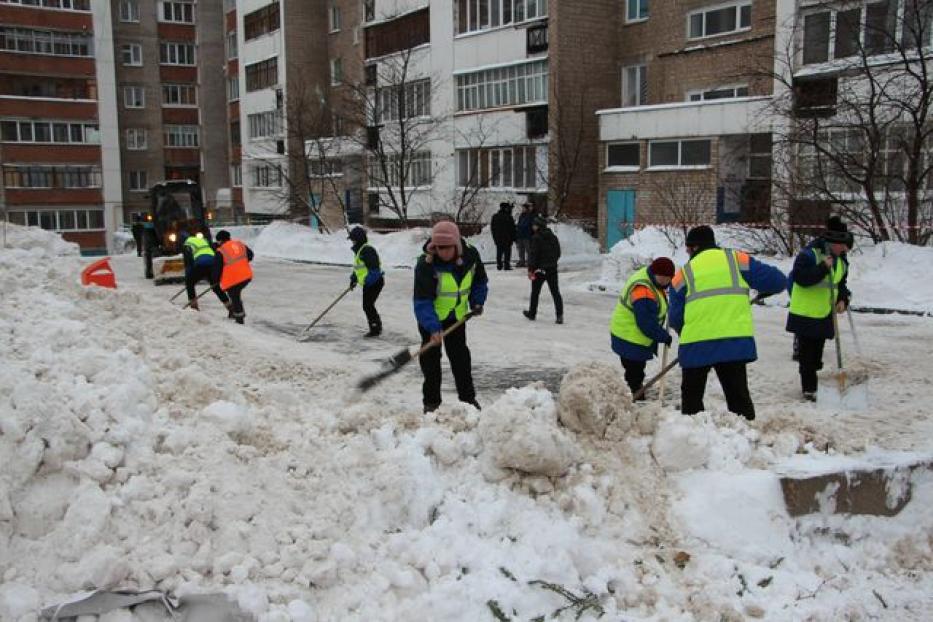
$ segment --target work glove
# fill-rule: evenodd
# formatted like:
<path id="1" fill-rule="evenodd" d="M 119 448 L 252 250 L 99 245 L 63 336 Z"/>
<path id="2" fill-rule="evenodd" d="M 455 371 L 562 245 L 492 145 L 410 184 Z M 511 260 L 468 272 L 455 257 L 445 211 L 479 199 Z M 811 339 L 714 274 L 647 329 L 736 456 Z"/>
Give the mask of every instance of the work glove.
<path id="1" fill-rule="evenodd" d="M 669 334 L 667 334 L 665 339 L 662 342 L 663 344 L 668 346 L 672 345 L 673 337 Z"/>
<path id="2" fill-rule="evenodd" d="M 848 306 L 847 301 L 842 299 L 838 299 L 835 306 L 836 308 L 836 313 L 841 314 L 845 312 Z"/>
<path id="3" fill-rule="evenodd" d="M 473 305 L 471 309 L 472 315 L 474 316 L 478 316 L 482 315 L 483 311 L 483 306 L 481 305 Z"/>
<path id="4" fill-rule="evenodd" d="M 533 280 L 534 282 L 536 273 L 534 271 L 530 270 L 528 272 L 528 277 L 532 282 Z"/>
<path id="5" fill-rule="evenodd" d="M 350 280 L 350 290 L 355 289 L 358 283 L 358 279 L 355 273 L 351 275 Z"/>

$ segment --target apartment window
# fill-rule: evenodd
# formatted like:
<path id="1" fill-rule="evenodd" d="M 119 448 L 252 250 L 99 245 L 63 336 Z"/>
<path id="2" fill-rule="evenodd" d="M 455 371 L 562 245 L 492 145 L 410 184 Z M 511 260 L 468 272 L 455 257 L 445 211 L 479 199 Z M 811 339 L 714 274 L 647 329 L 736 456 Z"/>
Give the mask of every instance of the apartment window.
<path id="1" fill-rule="evenodd" d="M 331 70 L 331 85 L 338 85 L 342 83 L 342 60 L 339 58 L 330 60 Z"/>
<path id="2" fill-rule="evenodd" d="M 0 139 L 4 142 L 27 143 L 91 144 L 99 144 L 99 132 L 97 124 L 91 124 L 60 121 L 41 121 L 5 119 L 0 121 Z"/>
<path id="3" fill-rule="evenodd" d="M 0 0 L 0 3 L 15 4 L 26 6 L 55 9 L 78 11 L 90 11 L 90 0 Z"/>
<path id="4" fill-rule="evenodd" d="M 640 166 L 640 144 L 637 142 L 629 142 L 607 145 L 607 167 L 612 168 L 638 169 Z"/>
<path id="5" fill-rule="evenodd" d="M 402 118 L 428 117 L 431 112 L 431 91 L 430 78 L 407 83 L 403 85 L 380 88 L 376 90 L 376 108 L 377 122 L 395 121 Z"/>
<path id="6" fill-rule="evenodd" d="M 192 84 L 162 84 L 162 106 L 197 106 L 197 93 L 196 86 Z"/>
<path id="7" fill-rule="evenodd" d="M 458 185 L 462 187 L 479 186 L 497 189 L 536 189 L 539 181 L 544 175 L 538 170 L 546 165 L 546 147 L 527 145 L 480 149 L 467 149 L 457 150 L 457 175 Z"/>
<path id="8" fill-rule="evenodd" d="M 711 158 L 711 141 L 707 139 L 699 140 L 654 141 L 649 144 L 649 168 L 668 167 L 685 168 L 710 166 Z"/>
<path id="9" fill-rule="evenodd" d="M 898 0 L 885 0 L 880 2 L 873 2 L 865 4 L 865 28 L 864 39 L 866 54 L 873 55 L 891 52 L 894 50 L 897 24 Z"/>
<path id="10" fill-rule="evenodd" d="M 230 141 L 232 146 L 236 147 L 241 145 L 241 124 L 239 120 L 230 122 Z"/>
<path id="11" fill-rule="evenodd" d="M 129 178 L 129 190 L 135 192 L 144 192 L 148 190 L 148 175 L 146 170 L 132 170 L 128 172 Z"/>
<path id="12" fill-rule="evenodd" d="M 622 106 L 627 107 L 645 105 L 647 102 L 647 65 L 635 65 L 623 68 L 623 83 Z"/>
<path id="13" fill-rule="evenodd" d="M 249 92 L 271 87 L 278 83 L 277 66 L 277 56 L 263 61 L 246 66 L 245 70 L 246 78 L 246 91 Z"/>
<path id="14" fill-rule="evenodd" d="M 404 187 L 409 188 L 430 186 L 432 181 L 432 159 L 430 151 L 417 151 L 409 154 L 405 161 L 401 160 L 397 154 L 386 155 L 384 163 L 387 175 L 384 174 L 382 163 L 378 158 L 371 158 L 369 164 L 370 186 L 401 187 L 404 180 Z"/>
<path id="15" fill-rule="evenodd" d="M 164 147 L 187 148 L 199 147 L 199 130 L 198 126 L 192 125 L 164 125 Z"/>
<path id="16" fill-rule="evenodd" d="M 237 31 L 232 31 L 227 34 L 226 40 L 227 46 L 227 59 L 230 60 L 238 58 L 238 50 Z"/>
<path id="17" fill-rule="evenodd" d="M 250 40 L 271 32 L 277 31 L 280 27 L 280 11 L 279 2 L 276 1 L 244 16 L 243 25 L 245 40 Z"/>
<path id="18" fill-rule="evenodd" d="M 688 15 L 688 38 L 693 39 L 717 36 L 750 29 L 751 25 L 751 3 L 749 2 L 695 12 Z"/>
<path id="19" fill-rule="evenodd" d="M 264 138 L 269 137 L 278 136 L 282 134 L 282 117 L 279 111 L 268 111 L 260 113 L 250 114 L 247 116 L 248 124 L 248 135 L 250 139 Z"/>
<path id="20" fill-rule="evenodd" d="M 772 155 L 772 137 L 770 133 L 749 134 L 749 148 L 748 169 L 747 178 L 764 180 L 771 179 Z"/>
<path id="21" fill-rule="evenodd" d="M 96 188 L 101 187 L 101 175 L 100 168 L 96 166 L 78 166 L 57 165 L 53 166 L 3 166 L 5 188 L 40 189 L 63 189 Z"/>
<path id="22" fill-rule="evenodd" d="M 252 187 L 267 188 L 281 187 L 282 183 L 282 177 L 280 167 L 273 165 L 264 163 L 252 166 Z"/>
<path id="23" fill-rule="evenodd" d="M 309 159 L 309 175 L 314 178 L 338 177 L 343 175 L 343 165 L 342 160 L 336 158 L 325 158 L 321 159 Z"/>
<path id="24" fill-rule="evenodd" d="M 231 178 L 233 187 L 242 187 L 242 168 L 241 164 L 235 164 L 231 166 Z"/>
<path id="25" fill-rule="evenodd" d="M 123 86 L 124 104 L 125 108 L 145 108 L 145 91 L 143 86 Z"/>
<path id="26" fill-rule="evenodd" d="M 228 94 L 228 101 L 234 101 L 239 99 L 239 80 L 238 75 L 234 77 L 228 78 L 227 82 Z"/>
<path id="27" fill-rule="evenodd" d="M 907 0 L 904 7 L 901 29 L 901 40 L 905 48 L 910 49 L 929 47 L 933 38 L 933 3 L 920 1 L 914 2 Z"/>
<path id="28" fill-rule="evenodd" d="M 330 26 L 330 31 L 333 32 L 339 31 L 341 28 L 341 15 L 340 8 L 337 4 L 332 2 L 330 6 L 329 14 Z"/>
<path id="29" fill-rule="evenodd" d="M 547 16 L 547 0 L 457 0 L 457 34 L 479 31 Z"/>
<path id="30" fill-rule="evenodd" d="M 627 7 L 626 14 L 626 22 L 632 22 L 639 21 L 647 19 L 649 15 L 649 0 L 626 0 Z"/>
<path id="31" fill-rule="evenodd" d="M 126 148 L 129 150 L 137 151 L 147 149 L 147 130 L 143 128 L 132 128 L 126 130 Z"/>
<path id="32" fill-rule="evenodd" d="M 120 0 L 119 11 L 121 22 L 139 22 L 139 7 L 138 0 Z"/>
<path id="33" fill-rule="evenodd" d="M 747 97 L 749 93 L 747 85 L 724 87 L 702 91 L 692 91 L 688 92 L 688 101 L 701 101 L 721 99 L 730 99 L 742 97 Z"/>
<path id="34" fill-rule="evenodd" d="M 57 56 L 67 56 L 88 57 L 93 56 L 93 40 L 91 35 L 81 32 L 39 30 L 26 28 L 0 27 L 0 51 Z"/>
<path id="35" fill-rule="evenodd" d="M 803 42 L 802 59 L 804 64 L 818 63 L 855 56 L 863 49 L 867 55 L 888 53 L 894 51 L 898 25 L 898 0 L 882 0 L 862 3 L 840 9 L 826 9 L 806 14 L 803 18 Z M 904 9 L 904 21 L 901 33 L 901 39 L 907 47 L 914 47 L 909 42 L 916 39 L 916 33 L 912 34 L 908 22 L 915 30 L 920 26 L 929 38 L 930 21 L 933 16 L 933 5 L 927 4 L 922 10 L 927 11 L 926 24 L 918 20 L 913 0 L 907 0 Z"/>
<path id="36" fill-rule="evenodd" d="M 169 22 L 193 24 L 195 20 L 193 0 L 160 0 L 159 20 L 163 22 Z"/>
<path id="37" fill-rule="evenodd" d="M 60 232 L 69 231 L 104 230 L 104 214 L 102 209 L 65 209 L 45 210 L 9 211 L 9 222 L 23 226 L 31 226 Z"/>
<path id="38" fill-rule="evenodd" d="M 457 103 L 457 111 L 477 110 L 534 103 L 546 103 L 548 91 L 548 60 L 535 61 L 456 75 Z"/>
<path id="39" fill-rule="evenodd" d="M 192 66 L 196 64 L 195 53 L 195 45 L 190 43 L 160 42 L 160 64 L 167 65 L 175 65 Z"/>
<path id="40" fill-rule="evenodd" d="M 125 44 L 121 46 L 121 50 L 122 64 L 125 66 L 142 66 L 142 46 L 139 44 L 132 43 L 134 44 Z"/>
<path id="41" fill-rule="evenodd" d="M 98 96 L 95 79 L 79 78 L 50 77 L 0 73 L 0 94 L 17 97 L 42 97 L 60 99 L 94 100 Z"/>
<path id="42" fill-rule="evenodd" d="M 375 20 L 375 0 L 363 0 L 364 14 L 364 19 L 367 23 Z"/>

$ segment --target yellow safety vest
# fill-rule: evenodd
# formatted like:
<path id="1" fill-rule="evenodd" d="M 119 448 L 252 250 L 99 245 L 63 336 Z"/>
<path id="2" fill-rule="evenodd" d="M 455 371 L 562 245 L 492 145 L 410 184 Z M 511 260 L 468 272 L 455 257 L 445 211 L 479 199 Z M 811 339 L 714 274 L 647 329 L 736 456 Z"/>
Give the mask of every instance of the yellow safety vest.
<path id="1" fill-rule="evenodd" d="M 184 245 L 190 248 L 192 252 L 192 258 L 195 259 L 203 255 L 213 256 L 216 254 L 206 239 L 196 236 L 189 236 L 185 241 Z"/>
<path id="2" fill-rule="evenodd" d="M 469 296 L 471 291 L 475 269 L 474 265 L 464 276 L 462 280 L 458 285 L 454 276 L 449 272 L 437 272 L 438 282 L 434 304 L 434 309 L 441 323 L 454 311 L 457 320 L 461 319 L 469 312 Z"/>
<path id="3" fill-rule="evenodd" d="M 651 346 L 655 341 L 644 334 L 638 326 L 631 297 L 633 290 L 638 286 L 642 285 L 648 287 L 655 296 L 659 308 L 658 315 L 659 322 L 663 322 L 668 306 L 666 295 L 653 282 L 648 274 L 648 267 L 643 267 L 630 276 L 623 289 L 613 313 L 610 325 L 610 330 L 612 335 L 631 343 L 644 346 Z"/>
<path id="4" fill-rule="evenodd" d="M 361 258 L 362 250 L 370 245 L 365 242 L 359 249 L 355 255 L 354 262 L 354 273 L 356 276 L 358 284 L 363 285 L 367 276 L 368 276 L 369 270 Z M 380 271 L 381 269 L 381 260 L 380 262 Z"/>
<path id="5" fill-rule="evenodd" d="M 790 307 L 790 313 L 803 317 L 821 319 L 830 315 L 838 297 L 838 286 L 844 277 L 847 270 L 845 262 L 837 258 L 829 272 L 823 280 L 813 286 L 802 286 L 796 283 L 792 284 Z M 818 264 L 825 260 L 826 255 L 820 249 L 812 248 Z"/>
<path id="6" fill-rule="evenodd" d="M 748 296 L 750 287 L 741 274 L 737 252 L 731 249 L 714 248 L 702 252 L 689 261 L 681 270 L 686 289 L 683 329 L 679 340 L 681 345 L 699 342 L 742 337 L 754 337 L 754 327 L 750 302 Z"/>

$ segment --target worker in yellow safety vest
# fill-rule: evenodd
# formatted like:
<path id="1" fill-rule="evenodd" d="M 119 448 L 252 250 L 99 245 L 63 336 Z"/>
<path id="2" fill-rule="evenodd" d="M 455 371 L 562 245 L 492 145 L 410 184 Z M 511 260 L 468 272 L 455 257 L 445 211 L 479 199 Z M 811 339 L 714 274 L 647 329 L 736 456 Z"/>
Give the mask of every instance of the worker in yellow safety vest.
<path id="1" fill-rule="evenodd" d="M 185 231 L 179 231 L 179 239 L 182 243 L 182 252 L 185 269 L 185 285 L 190 307 L 199 311 L 199 306 L 195 291 L 195 285 L 200 281 L 205 279 L 209 282 L 211 289 L 228 310 L 232 307 L 229 299 L 220 286 L 222 265 L 208 239 L 201 233 L 190 235 Z"/>
<path id="2" fill-rule="evenodd" d="M 385 284 L 384 275 L 378 253 L 368 241 L 366 230 L 358 226 L 350 231 L 348 237 L 353 243 L 352 250 L 354 254 L 354 269 L 350 276 L 351 289 L 361 284 L 363 295 L 362 305 L 370 331 L 364 337 L 378 337 L 382 331 L 382 321 L 375 304 Z"/>

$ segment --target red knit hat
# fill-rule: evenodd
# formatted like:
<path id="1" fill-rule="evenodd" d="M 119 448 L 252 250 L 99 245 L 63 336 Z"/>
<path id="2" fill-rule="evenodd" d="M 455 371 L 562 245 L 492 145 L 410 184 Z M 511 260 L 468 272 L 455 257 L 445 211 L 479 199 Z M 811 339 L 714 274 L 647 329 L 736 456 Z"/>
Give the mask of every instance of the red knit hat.
<path id="1" fill-rule="evenodd" d="M 433 250 L 439 246 L 455 246 L 459 248 L 461 237 L 459 229 L 455 222 L 447 221 L 440 221 L 435 224 L 432 229 L 431 240 L 428 246 L 428 250 Z"/>
<path id="2" fill-rule="evenodd" d="M 658 257 L 650 265 L 651 272 L 656 276 L 663 276 L 673 278 L 676 270 L 673 261 L 666 257 Z"/>

